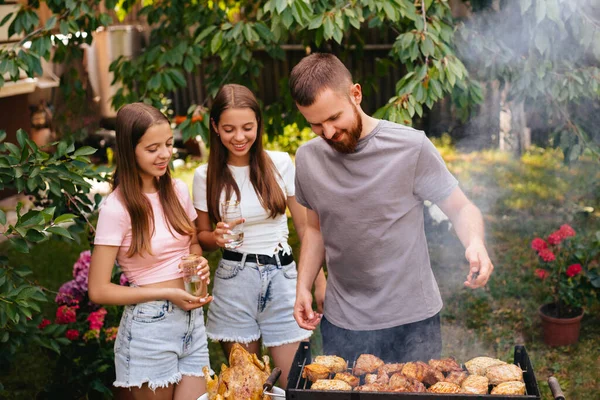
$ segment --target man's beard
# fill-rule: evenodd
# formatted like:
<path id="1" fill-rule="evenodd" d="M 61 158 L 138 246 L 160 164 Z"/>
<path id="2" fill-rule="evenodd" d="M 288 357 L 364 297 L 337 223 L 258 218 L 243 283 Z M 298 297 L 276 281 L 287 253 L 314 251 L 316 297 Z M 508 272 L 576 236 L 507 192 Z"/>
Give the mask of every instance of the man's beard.
<path id="1" fill-rule="evenodd" d="M 333 141 L 329 139 L 325 139 L 328 144 L 335 150 L 341 153 L 346 154 L 350 154 L 355 152 L 358 142 L 362 133 L 362 121 L 359 113 L 357 107 L 353 104 L 354 110 L 354 119 L 355 117 L 354 125 L 348 130 L 345 129 L 339 132 L 343 140 L 339 141 Z"/>

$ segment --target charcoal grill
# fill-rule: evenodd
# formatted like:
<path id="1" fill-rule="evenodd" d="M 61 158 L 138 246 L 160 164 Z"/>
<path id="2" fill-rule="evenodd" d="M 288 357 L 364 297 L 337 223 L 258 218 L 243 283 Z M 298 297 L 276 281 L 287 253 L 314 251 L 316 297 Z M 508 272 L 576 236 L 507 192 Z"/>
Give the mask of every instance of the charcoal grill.
<path id="1" fill-rule="evenodd" d="M 335 400 L 403 400 L 412 399 L 419 400 L 462 399 L 468 400 L 488 398 L 495 400 L 537 400 L 541 398 L 537 382 L 530 359 L 524 346 L 518 344 L 514 349 L 514 363 L 523 369 L 523 377 L 526 388 L 526 395 L 481 395 L 457 394 L 411 393 L 397 393 L 346 391 L 323 391 L 310 389 L 312 383 L 307 378 L 302 378 L 303 367 L 312 362 L 309 342 L 301 342 L 296 353 L 288 378 L 288 385 L 286 391 L 286 400 L 318 400 L 322 399 Z M 349 368 L 350 373 L 354 364 L 355 360 Z"/>

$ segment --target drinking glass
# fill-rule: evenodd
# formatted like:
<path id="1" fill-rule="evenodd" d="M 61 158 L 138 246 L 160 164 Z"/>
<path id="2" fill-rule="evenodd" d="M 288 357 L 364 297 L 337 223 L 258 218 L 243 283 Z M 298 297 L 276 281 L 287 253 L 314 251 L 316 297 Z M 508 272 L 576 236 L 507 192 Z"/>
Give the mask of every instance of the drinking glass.
<path id="1" fill-rule="evenodd" d="M 184 275 L 184 285 L 187 292 L 194 296 L 202 298 L 208 295 L 207 281 L 203 279 L 197 274 L 198 270 L 197 269 L 200 264 L 200 256 L 195 254 L 190 254 L 181 258 L 179 266 Z"/>
<path id="2" fill-rule="evenodd" d="M 236 224 L 237 221 L 242 219 L 241 207 L 239 201 L 226 201 L 221 203 L 221 217 L 223 222 L 227 223 L 231 227 L 228 229 L 232 232 L 224 234 L 224 239 L 226 240 L 225 247 L 227 249 L 235 249 L 241 246 L 243 242 L 244 233 L 243 232 L 243 223 Z"/>

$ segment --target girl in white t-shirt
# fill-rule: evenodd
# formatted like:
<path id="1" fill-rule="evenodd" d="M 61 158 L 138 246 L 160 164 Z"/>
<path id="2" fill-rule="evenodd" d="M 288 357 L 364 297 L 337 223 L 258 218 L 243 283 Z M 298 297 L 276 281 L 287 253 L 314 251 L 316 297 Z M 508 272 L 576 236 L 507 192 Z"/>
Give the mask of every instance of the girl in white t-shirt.
<path id="1" fill-rule="evenodd" d="M 288 241 L 286 205 L 290 210 L 298 236 L 302 237 L 306 219 L 306 210 L 295 201 L 294 168 L 290 155 L 282 152 L 265 151 L 262 144 L 263 120 L 259 105 L 253 93 L 246 87 L 230 83 L 221 88 L 214 100 L 210 115 L 210 151 L 208 163 L 195 170 L 193 189 L 194 205 L 198 213 L 197 225 L 199 242 L 205 251 L 225 247 L 226 239 L 222 236 L 234 227 L 221 222 L 220 202 L 227 200 L 240 200 L 242 212 L 244 236 L 242 245 L 233 251 L 225 249 L 215 274 L 213 293 L 214 298 L 208 310 L 207 333 L 208 337 L 221 343 L 227 356 L 235 342 L 245 345 L 249 351 L 260 355 L 260 341 L 268 348 L 276 366 L 282 369 L 281 384 L 285 386 L 294 355 L 300 341 L 308 338 L 313 332 L 299 328 L 293 316 L 297 272 Z M 321 271 L 316 299 L 324 299 L 324 277 Z"/>

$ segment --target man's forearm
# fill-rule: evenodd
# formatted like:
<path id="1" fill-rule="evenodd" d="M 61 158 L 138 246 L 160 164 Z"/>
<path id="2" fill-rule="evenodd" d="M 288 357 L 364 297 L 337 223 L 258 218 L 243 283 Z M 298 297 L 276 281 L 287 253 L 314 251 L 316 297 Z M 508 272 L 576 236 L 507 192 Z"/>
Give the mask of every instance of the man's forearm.
<path id="1" fill-rule="evenodd" d="M 324 260 L 324 255 L 325 253 L 323 239 L 320 231 L 312 227 L 307 227 L 304 233 L 304 237 L 302 243 L 299 263 L 298 268 L 298 274 L 297 287 L 300 289 L 305 289 L 310 291 L 318 275 Z"/>
<path id="2" fill-rule="evenodd" d="M 454 228 L 461 242 L 465 248 L 467 248 L 476 241 L 484 244 L 484 226 L 482 214 L 478 208 L 473 204 L 469 202 L 469 203 L 462 207 L 458 214 L 454 216 L 449 216 L 454 226 Z"/>

